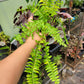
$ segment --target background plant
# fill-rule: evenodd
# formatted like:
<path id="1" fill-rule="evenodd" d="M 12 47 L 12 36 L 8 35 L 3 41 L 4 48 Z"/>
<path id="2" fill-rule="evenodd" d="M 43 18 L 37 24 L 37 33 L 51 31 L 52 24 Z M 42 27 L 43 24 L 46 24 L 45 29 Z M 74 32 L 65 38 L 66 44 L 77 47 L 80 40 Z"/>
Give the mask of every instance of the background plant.
<path id="1" fill-rule="evenodd" d="M 34 1 L 32 0 L 26 0 L 27 3 L 29 3 L 29 1 Z M 38 2 L 39 0 L 36 1 Z"/>
<path id="2" fill-rule="evenodd" d="M 0 51 L 7 50 L 4 52 L 0 52 L 0 56 L 3 56 L 5 54 L 9 54 L 10 52 L 10 47 L 7 45 L 10 43 L 9 38 L 9 36 L 5 35 L 4 32 L 0 32 Z"/>
<path id="3" fill-rule="evenodd" d="M 5 44 L 9 43 L 9 36 L 5 35 L 4 32 L 0 32 L 0 41 L 6 42 L 5 43 Z"/>
<path id="4" fill-rule="evenodd" d="M 46 40 L 46 36 L 47 34 L 53 37 L 60 45 L 65 46 L 66 46 L 66 45 L 60 36 L 60 30 L 57 30 L 59 29 L 55 27 L 60 23 L 60 24 L 63 29 L 64 32 L 63 23 L 59 17 L 57 17 L 57 13 L 59 10 L 57 9 L 59 9 L 61 4 L 60 0 L 40 0 L 38 4 L 37 2 L 37 5 L 33 4 L 33 6 L 30 6 L 30 5 L 25 9 L 23 11 L 21 7 L 18 11 L 23 13 L 19 15 L 22 16 L 24 14 L 27 18 L 28 12 L 29 14 L 28 10 L 29 11 L 31 11 L 34 15 L 34 17 L 38 17 L 37 19 L 32 22 L 25 23 L 25 26 L 21 25 L 22 33 L 21 33 L 16 36 L 16 41 L 17 39 L 20 43 L 21 44 L 25 43 L 23 42 L 23 38 L 25 39 L 30 36 L 32 36 L 32 40 L 33 38 L 33 33 L 36 32 L 42 39 L 41 41 L 35 41 L 39 44 L 35 46 L 37 47 L 36 48 L 32 50 L 31 55 L 32 56 L 28 59 L 29 61 L 27 63 L 25 72 L 27 73 L 26 79 L 28 84 L 42 84 L 41 81 L 40 73 L 41 69 L 41 66 L 44 65 L 44 69 L 48 72 L 47 73 L 51 80 L 55 82 L 55 84 L 59 84 L 60 82 L 58 74 L 58 71 L 56 63 L 52 62 L 51 60 L 52 56 L 49 53 L 49 49 L 48 42 Z M 39 34 L 40 31 L 42 33 L 41 37 Z M 27 12 L 25 12 L 26 11 L 27 9 Z M 54 23 L 53 25 L 51 24 Z M 65 36 L 65 31 L 64 34 Z M 66 40 L 66 35 L 65 38 Z M 18 19 L 20 19 L 19 17 Z"/>
<path id="5" fill-rule="evenodd" d="M 77 6 L 81 7 L 82 5 L 84 0 L 73 0 L 73 4 L 76 6 Z M 69 5 L 70 0 L 65 0 L 65 5 Z"/>

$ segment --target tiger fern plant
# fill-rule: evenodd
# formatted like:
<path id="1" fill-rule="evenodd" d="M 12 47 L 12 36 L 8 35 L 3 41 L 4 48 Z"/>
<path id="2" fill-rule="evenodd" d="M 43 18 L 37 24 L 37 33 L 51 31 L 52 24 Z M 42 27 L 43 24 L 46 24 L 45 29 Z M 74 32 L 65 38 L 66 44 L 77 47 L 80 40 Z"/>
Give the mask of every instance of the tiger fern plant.
<path id="1" fill-rule="evenodd" d="M 22 24 L 20 30 L 21 28 L 22 32 L 16 36 L 16 40 L 18 40 L 20 44 L 21 44 L 25 43 L 23 42 L 23 38 L 26 39 L 28 37 L 32 36 L 32 40 L 33 38 L 33 33 L 36 32 L 42 39 L 41 41 L 37 41 L 36 40 L 37 44 L 35 49 L 32 49 L 31 56 L 28 60 L 25 70 L 26 74 L 27 72 L 26 79 L 28 84 L 42 84 L 40 80 L 41 79 L 40 75 L 41 65 L 44 65 L 44 68 L 51 80 L 55 82 L 55 84 L 59 84 L 60 82 L 58 74 L 58 70 L 57 65 L 53 62 L 51 60 L 52 56 L 49 53 L 49 49 L 48 42 L 46 41 L 46 37 L 47 33 L 48 35 L 53 37 L 60 45 L 65 46 L 66 46 L 66 45 L 63 40 L 60 36 L 60 30 L 57 30 L 59 29 L 54 26 L 60 24 L 63 29 L 63 23 L 60 19 L 60 18 L 57 17 L 57 12 L 60 10 L 58 10 L 61 4 L 60 0 L 39 0 L 39 2 L 35 5 L 34 3 L 32 6 L 30 5 L 26 8 L 28 9 L 22 9 L 22 7 L 20 7 L 15 15 L 16 18 L 17 13 L 20 13 L 20 15 L 19 19 L 24 17 L 22 16 L 26 16 L 25 17 L 23 21 L 22 19 L 20 20 L 16 23 L 15 23 L 16 21 L 13 22 L 18 25 L 18 24 L 22 23 L 20 21 L 22 20 L 23 22 L 23 23 L 26 22 L 26 18 L 28 18 L 28 16 L 27 16 L 30 10 L 34 16 L 35 17 L 37 17 L 37 19 L 36 19 L 31 22 L 25 23 L 25 24 L 26 25 Z M 42 35 L 39 35 L 39 33 L 40 31 Z M 51 25 L 53 24 L 51 23 L 55 23 L 55 25 Z M 16 19 L 17 21 L 17 18 Z"/>

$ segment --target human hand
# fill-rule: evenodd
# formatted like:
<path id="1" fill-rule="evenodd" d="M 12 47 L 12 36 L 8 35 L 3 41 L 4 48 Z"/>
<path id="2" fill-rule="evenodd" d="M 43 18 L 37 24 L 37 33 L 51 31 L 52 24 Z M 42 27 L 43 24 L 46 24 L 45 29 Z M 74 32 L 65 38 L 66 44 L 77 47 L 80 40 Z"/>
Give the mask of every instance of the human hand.
<path id="1" fill-rule="evenodd" d="M 39 37 L 43 34 L 39 33 L 39 36 L 35 31 L 33 34 L 34 38 L 33 40 L 31 36 L 26 40 L 26 42 L 30 41 L 28 40 L 29 38 L 33 41 L 37 41 L 35 40 L 40 41 L 41 39 L 41 37 Z M 32 21 L 33 19 L 33 14 L 31 12 L 29 19 L 28 17 L 28 22 L 34 22 Z M 29 29 L 28 26 L 27 28 Z"/>
<path id="2" fill-rule="evenodd" d="M 31 12 L 29 19 L 28 17 L 28 22 L 32 22 L 33 18 L 33 14 Z"/>
<path id="3" fill-rule="evenodd" d="M 33 41 L 36 42 L 34 41 L 39 41 L 43 38 L 39 37 L 43 34 L 39 33 L 39 36 L 35 31 L 33 34 L 34 38 L 32 39 L 31 35 L 27 40 L 26 38 L 26 43 L 28 43 L 30 38 L 31 42 Z"/>

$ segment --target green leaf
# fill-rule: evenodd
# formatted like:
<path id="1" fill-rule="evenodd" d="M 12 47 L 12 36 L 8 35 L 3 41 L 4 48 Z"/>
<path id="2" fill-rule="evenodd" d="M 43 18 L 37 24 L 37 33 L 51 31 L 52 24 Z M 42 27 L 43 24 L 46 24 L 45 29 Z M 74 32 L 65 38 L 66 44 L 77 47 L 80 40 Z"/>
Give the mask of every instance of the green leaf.
<path id="1" fill-rule="evenodd" d="M 30 0 L 26 0 L 27 4 L 29 1 Z"/>
<path id="2" fill-rule="evenodd" d="M 3 46 L 5 47 L 1 47 L 0 50 L 9 49 L 11 49 L 7 46 Z"/>

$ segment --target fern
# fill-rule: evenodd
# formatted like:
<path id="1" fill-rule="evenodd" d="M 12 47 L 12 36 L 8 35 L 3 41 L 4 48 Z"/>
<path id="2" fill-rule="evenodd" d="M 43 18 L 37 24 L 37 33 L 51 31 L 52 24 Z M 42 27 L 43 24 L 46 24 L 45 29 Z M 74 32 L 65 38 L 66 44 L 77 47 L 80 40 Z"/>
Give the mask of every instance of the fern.
<path id="1" fill-rule="evenodd" d="M 50 24 L 54 21 L 55 22 L 59 22 L 60 24 L 64 23 L 58 18 L 59 17 L 53 18 L 56 14 L 57 17 L 57 13 L 59 8 L 61 4 L 60 0 L 40 0 L 38 4 L 37 2 L 37 5 L 29 6 L 27 8 L 28 10 L 32 10 L 30 11 L 35 15 L 33 16 L 38 16 L 38 20 L 33 20 L 33 22 L 29 22 L 28 25 L 26 22 L 25 26 L 21 26 L 22 32 L 22 33 L 17 35 L 16 37 L 16 41 L 17 39 L 20 43 L 21 44 L 25 43 L 23 42 L 23 38 L 25 38 L 25 39 L 30 36 L 32 36 L 32 40 L 33 38 L 33 33 L 36 32 L 42 39 L 41 41 L 37 42 L 38 44 L 35 49 L 32 50 L 31 57 L 27 63 L 25 72 L 27 73 L 27 80 L 28 84 L 41 84 L 40 79 L 39 75 L 40 76 L 39 72 L 40 74 L 40 69 L 42 62 L 42 60 L 45 66 L 45 70 L 47 71 L 48 75 L 49 76 L 51 80 L 55 82 L 55 84 L 59 84 L 60 80 L 59 79 L 57 67 L 57 65 L 51 61 L 51 57 L 53 56 L 49 55 L 49 47 L 47 46 L 48 44 L 48 42 L 46 42 L 46 34 L 50 35 L 50 36 L 54 37 L 55 40 L 61 45 L 66 47 L 66 45 L 63 40 L 60 36 L 59 30 Z M 44 56 L 42 56 L 42 48 L 44 52 Z M 39 32 L 43 33 L 42 34 L 42 36 L 39 35 Z M 25 11 L 24 9 L 23 13 Z M 26 28 L 28 27 L 29 29 Z"/>
<path id="2" fill-rule="evenodd" d="M 53 57 L 49 55 L 49 47 L 47 45 L 44 50 L 45 51 L 44 60 L 43 59 L 45 66 L 45 70 L 47 71 L 48 75 L 49 76 L 51 80 L 55 82 L 55 84 L 59 84 L 60 83 L 58 74 L 58 70 L 56 69 L 58 69 L 56 65 L 54 64 L 56 63 L 51 62 L 50 58 Z"/>
<path id="3" fill-rule="evenodd" d="M 38 51 L 40 49 L 38 48 L 42 46 L 40 45 L 35 46 L 38 47 L 34 50 L 33 48 L 31 55 L 33 57 L 28 59 L 31 61 L 28 62 L 27 67 L 25 71 L 26 73 L 27 71 L 27 80 L 29 84 L 40 84 L 38 77 L 39 71 L 40 66 L 41 64 L 40 60 L 42 59 L 42 55 L 41 57 L 42 52 Z"/>

